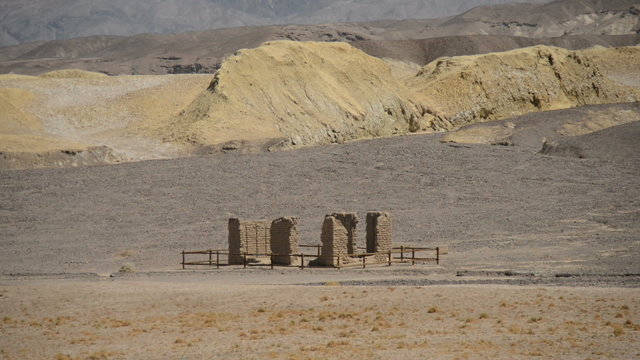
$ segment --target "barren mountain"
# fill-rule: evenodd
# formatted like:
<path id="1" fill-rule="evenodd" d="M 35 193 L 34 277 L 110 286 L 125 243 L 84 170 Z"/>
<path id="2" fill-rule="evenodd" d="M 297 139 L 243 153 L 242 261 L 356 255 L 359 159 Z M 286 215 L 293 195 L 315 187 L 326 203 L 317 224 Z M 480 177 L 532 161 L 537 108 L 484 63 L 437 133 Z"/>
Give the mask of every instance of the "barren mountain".
<path id="1" fill-rule="evenodd" d="M 366 138 L 448 130 L 472 123 L 498 120 L 528 113 L 594 104 L 640 101 L 639 75 L 640 47 L 572 51 L 542 46 L 484 55 L 441 58 L 421 68 L 414 64 L 372 57 L 345 43 L 274 41 L 254 49 L 243 50 L 225 60 L 212 79 L 210 75 L 154 76 L 107 76 L 79 71 L 58 71 L 38 77 L 11 75 L 0 76 L 0 86 L 5 117 L 2 138 L 3 167 L 63 166 L 176 157 L 194 153 L 247 152 L 333 143 Z"/>
<path id="2" fill-rule="evenodd" d="M 612 2 L 561 0 L 542 5 L 522 4 L 481 7 L 455 17 L 426 20 L 379 21 L 365 23 L 248 27 L 183 33 L 170 35 L 144 34 L 131 37 L 113 36 L 93 36 L 57 41 L 32 43 L 0 48 L 0 73 L 14 73 L 37 75 L 53 70 L 74 68 L 116 74 L 212 73 L 223 59 L 241 48 L 255 48 L 265 41 L 283 39 L 306 41 L 346 41 L 375 56 L 383 56 L 412 61 L 423 65 L 441 56 L 469 55 L 497 51 L 503 51 L 525 46 L 548 45 L 563 47 L 572 50 L 595 46 L 627 46 L 639 44 L 638 26 L 640 13 L 634 6 L 635 1 L 628 0 Z"/>
<path id="3" fill-rule="evenodd" d="M 57 40 L 90 35 L 133 35 L 143 33 L 172 33 L 220 28 L 274 24 L 302 24 L 364 21 L 384 19 L 433 18 L 454 15 L 479 5 L 511 3 L 522 0 L 361 0 L 273 0 L 267 1 L 245 0 L 165 0 L 152 2 L 145 0 L 113 0 L 108 2 L 93 0 L 37 0 L 26 2 L 19 0 L 5 0 L 0 3 L 0 46 L 43 40 Z M 546 0 L 532 0 L 539 2 Z"/>

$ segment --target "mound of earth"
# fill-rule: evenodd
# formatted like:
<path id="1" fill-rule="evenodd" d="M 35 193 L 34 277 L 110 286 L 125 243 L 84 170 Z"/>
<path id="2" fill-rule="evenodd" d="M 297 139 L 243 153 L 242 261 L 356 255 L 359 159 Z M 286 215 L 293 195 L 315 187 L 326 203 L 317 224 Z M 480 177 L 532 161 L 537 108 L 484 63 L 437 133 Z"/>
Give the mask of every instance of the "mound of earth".
<path id="1" fill-rule="evenodd" d="M 65 79 L 66 78 L 82 78 L 86 79 L 106 77 L 107 75 L 100 73 L 93 72 L 75 69 L 68 69 L 64 70 L 59 70 L 48 72 L 44 74 L 40 75 L 40 77 L 45 78 Z"/>
<path id="2" fill-rule="evenodd" d="M 426 66 L 404 83 L 396 78 L 389 64 L 367 55 L 345 44 L 276 41 L 253 50 L 245 50 L 225 61 L 208 89 L 165 129 L 167 141 L 188 145 L 208 146 L 233 141 L 266 142 L 284 139 L 287 146 L 322 144 L 371 137 L 399 135 L 419 131 L 437 131 L 454 129 L 465 124 L 498 120 L 533 112 L 568 108 L 592 104 L 631 102 L 640 100 L 640 90 L 610 81 L 599 69 L 598 61 L 582 52 L 542 46 L 477 56 L 442 58 Z M 604 62 L 608 49 L 589 50 Z M 634 54 L 640 52 L 640 47 L 625 49 Z"/>
<path id="3" fill-rule="evenodd" d="M 634 161 L 634 157 L 640 152 L 640 123 L 639 118 L 635 118 L 638 120 L 630 123 L 609 128 L 584 135 L 578 136 L 565 137 L 552 141 L 545 141 L 540 152 L 547 155 L 568 157 L 601 159 L 619 161 L 617 162 Z"/>
<path id="4" fill-rule="evenodd" d="M 626 62 L 640 57 L 640 47 L 572 51 L 542 46 L 476 56 L 441 58 L 421 68 L 412 63 L 377 59 L 345 43 L 274 41 L 254 49 L 241 51 L 224 61 L 212 80 L 208 75 L 126 76 L 112 77 L 80 71 L 60 71 L 41 77 L 0 75 L 0 103 L 3 107 L 0 149 L 4 158 L 2 166 L 11 168 L 45 166 L 47 161 L 28 160 L 33 156 L 51 160 L 50 167 L 86 163 L 78 155 L 107 162 L 170 158 L 189 155 L 234 151 L 248 152 L 341 142 L 366 138 L 395 136 L 412 133 L 451 130 L 469 124 L 505 119 L 528 113 L 596 104 L 640 101 L 640 89 L 630 80 L 639 70 Z M 598 122 L 599 128 L 620 124 L 616 121 Z M 499 139 L 514 129 L 499 130 Z M 70 156 L 69 161 L 56 160 L 60 156 Z"/>
<path id="5" fill-rule="evenodd" d="M 595 104 L 631 102 L 640 100 L 640 89 L 617 83 L 606 77 L 600 69 L 600 63 L 605 62 L 609 54 L 617 55 L 617 51 L 602 49 L 583 51 L 572 51 L 544 46 L 537 46 L 500 53 L 462 57 L 442 58 L 427 65 L 409 82 L 409 86 L 418 93 L 432 118 L 433 128 L 437 130 L 449 130 L 466 124 L 503 119 L 532 112 L 553 110 Z M 631 47 L 624 50 L 636 54 L 640 53 L 640 47 Z"/>
<path id="6" fill-rule="evenodd" d="M 487 123 L 482 123 L 465 126 L 457 130 L 445 133 L 441 138 L 442 142 L 469 144 L 481 144 L 504 145 L 523 147 L 533 151 L 539 151 L 543 143 L 550 144 L 564 141 L 563 139 L 577 136 L 581 136 L 630 123 L 640 121 L 640 102 L 633 103 L 597 105 L 593 105 L 570 109 L 534 113 L 499 121 Z"/>
<path id="7" fill-rule="evenodd" d="M 81 71 L 63 71 L 39 77 L 0 75 L 0 168 L 18 169 L 40 167 L 59 167 L 117 163 L 125 161 L 174 157 L 184 155 L 178 147 L 163 142 L 160 135 L 153 132 L 151 125 L 156 127 L 174 116 L 191 102 L 210 80 L 210 76 L 195 75 L 157 76 L 127 76 L 113 77 Z"/>
<path id="8" fill-rule="evenodd" d="M 411 91 L 393 77 L 389 66 L 382 60 L 369 56 L 345 43 L 276 41 L 267 43 L 256 49 L 241 51 L 224 62 L 208 88 L 168 127 L 168 141 L 184 144 L 218 144 L 231 140 L 268 141 L 283 140 L 289 145 L 306 145 L 336 142 L 372 137 L 391 136 L 420 130 L 421 109 L 414 99 Z"/>

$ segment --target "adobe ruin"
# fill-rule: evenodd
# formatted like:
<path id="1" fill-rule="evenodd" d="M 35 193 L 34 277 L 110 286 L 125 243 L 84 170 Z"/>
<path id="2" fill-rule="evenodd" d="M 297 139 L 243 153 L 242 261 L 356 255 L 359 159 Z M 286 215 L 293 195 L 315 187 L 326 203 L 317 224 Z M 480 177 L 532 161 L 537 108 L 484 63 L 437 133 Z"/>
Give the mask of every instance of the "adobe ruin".
<path id="1" fill-rule="evenodd" d="M 392 219 L 390 214 L 385 212 L 368 212 L 366 216 L 366 245 L 367 253 L 375 253 L 374 258 L 377 261 L 384 261 L 387 256 L 385 252 L 392 250 Z"/>
<path id="2" fill-rule="evenodd" d="M 317 258 L 308 264 L 312 266 L 327 266 L 338 267 L 359 261 L 360 256 L 371 256 L 375 262 L 384 262 L 388 260 L 388 253 L 392 248 L 392 219 L 390 214 L 385 212 L 368 212 L 366 216 L 366 247 L 367 255 L 358 254 L 357 231 L 358 218 L 356 213 L 342 212 L 336 212 L 325 216 L 322 226 L 321 239 Z M 299 248 L 299 234 L 297 230 L 298 217 L 281 217 L 269 222 L 264 220 L 254 221 L 242 221 L 236 218 L 229 219 L 229 264 L 242 265 L 248 263 L 270 259 L 272 265 L 290 265 L 294 263 L 294 257 L 300 255 Z"/>
<path id="3" fill-rule="evenodd" d="M 244 253 L 249 254 L 250 258 L 246 258 L 248 262 L 254 262 L 259 260 L 255 254 L 269 254 L 271 251 L 271 236 L 270 232 L 271 222 L 263 220 L 253 221 L 242 221 L 236 218 L 230 218 L 228 224 L 228 239 L 229 251 L 228 264 L 244 264 Z"/>
<path id="4" fill-rule="evenodd" d="M 272 221 L 270 229 L 270 253 L 275 254 L 272 258 L 273 264 L 282 265 L 292 265 L 292 259 L 291 254 L 299 254 L 298 247 L 299 235 L 296 226 L 298 223 L 298 217 L 282 217 Z"/>

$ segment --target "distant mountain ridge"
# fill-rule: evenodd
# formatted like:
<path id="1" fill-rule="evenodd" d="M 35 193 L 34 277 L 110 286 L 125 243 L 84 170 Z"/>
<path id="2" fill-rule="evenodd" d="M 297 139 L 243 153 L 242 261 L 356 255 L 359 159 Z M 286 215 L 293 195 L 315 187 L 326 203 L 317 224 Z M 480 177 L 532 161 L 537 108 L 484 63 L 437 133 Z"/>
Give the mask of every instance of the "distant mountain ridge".
<path id="1" fill-rule="evenodd" d="M 108 1 L 90 0 L 3 0 L 0 4 L 0 47 L 34 41 L 59 40 L 82 36 L 101 35 L 115 35 L 128 36 L 144 33 L 171 33 L 232 27 L 277 24 L 310 24 L 365 21 L 388 19 L 406 19 L 435 18 L 455 15 L 480 5 L 492 5 L 526 1 L 544 3 L 550 0 L 266 0 L 157 0 L 151 6 L 149 0 L 112 0 Z"/>
<path id="2" fill-rule="evenodd" d="M 167 34 L 143 34 L 132 36 L 99 35 L 62 40 L 34 42 L 0 48 L 0 73 L 38 74 L 61 69 L 81 69 L 113 75 L 138 74 L 213 73 L 224 58 L 243 48 L 254 48 L 267 41 L 285 39 L 298 41 L 349 42 L 373 56 L 400 59 L 423 65 L 441 56 L 472 55 L 541 44 L 561 47 L 572 50 L 582 49 L 597 45 L 607 47 L 632 46 L 640 43 L 640 5 L 637 0 L 559 0 L 548 3 L 530 4 L 507 4 L 478 7 L 456 16 L 435 19 L 403 20 L 381 20 L 368 22 L 310 25 L 274 25 L 241 27 Z M 283 11 L 275 7 L 264 10 L 271 14 L 279 14 Z M 241 1 L 234 5 L 238 9 L 250 3 Z"/>

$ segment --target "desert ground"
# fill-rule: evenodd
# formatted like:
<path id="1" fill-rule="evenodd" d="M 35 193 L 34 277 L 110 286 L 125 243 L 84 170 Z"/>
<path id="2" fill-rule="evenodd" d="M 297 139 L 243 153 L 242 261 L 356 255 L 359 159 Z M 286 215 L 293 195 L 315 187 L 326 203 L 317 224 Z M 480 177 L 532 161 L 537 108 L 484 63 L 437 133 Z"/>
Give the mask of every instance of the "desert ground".
<path id="1" fill-rule="evenodd" d="M 1 292 L 4 316 L 2 322 L 2 354 L 5 359 L 313 359 L 321 358 L 342 359 L 356 358 L 389 359 L 415 358 L 468 359 L 497 358 L 630 359 L 639 357 L 640 320 L 637 289 L 581 287 L 523 287 L 490 285 L 474 286 L 341 286 L 336 282 L 316 286 L 267 284 L 288 275 L 247 274 L 268 282 L 261 284 L 242 284 L 244 278 L 241 273 L 211 274 L 174 278 L 159 277 L 93 281 L 63 280 L 3 284 Z"/>
<path id="2" fill-rule="evenodd" d="M 254 358 L 297 359 L 313 358 L 509 358 L 630 359 L 640 354 L 638 285 L 640 281 L 638 121 L 581 136 L 556 139 L 556 150 L 568 141 L 575 151 L 541 153 L 544 133 L 526 132 L 537 117 L 550 120 L 599 114 L 634 114 L 635 103 L 554 111 L 510 120 L 521 129 L 512 146 L 442 142 L 447 134 L 414 135 L 268 153 L 195 157 L 76 168 L 0 171 L 2 216 L 0 301 L 2 338 L 0 348 L 5 359 L 169 359 Z M 180 269 L 180 251 L 226 247 L 226 222 L 231 215 L 249 219 L 291 215 L 300 217 L 301 244 L 318 244 L 322 216 L 333 211 L 356 211 L 362 219 L 366 210 L 384 210 L 393 213 L 395 244 L 450 247 L 440 264 L 376 266 L 365 269 L 265 268 Z M 135 272 L 119 273 L 124 265 Z"/>
<path id="3" fill-rule="evenodd" d="M 24 43 L 0 48 L 0 360 L 236 359 L 640 359 L 640 9 L 636 1 L 558 0 L 478 7 L 461 14 L 440 19 L 371 21 L 366 23 L 245 27 L 173 34 L 110 35 Z M 183 250 L 228 249 L 228 218 L 251 220 L 296 216 L 301 245 L 319 245 L 324 215 L 336 212 L 356 212 L 358 246 L 364 246 L 366 212 L 383 210 L 393 216 L 393 246 L 446 248 L 439 261 L 343 268 L 282 266 L 272 269 L 264 263 L 227 266 L 181 266 Z M 79 26 L 66 29 L 81 34 L 98 21 L 83 16 L 60 19 Z M 16 32 L 2 28 L 0 41 L 17 42 Z M 109 25 L 118 16 L 87 12 Z M 12 26 L 26 25 L 19 10 L 11 19 Z M 44 5 L 34 2 L 28 11 L 42 11 Z M 247 2 L 223 2 L 232 8 Z"/>

